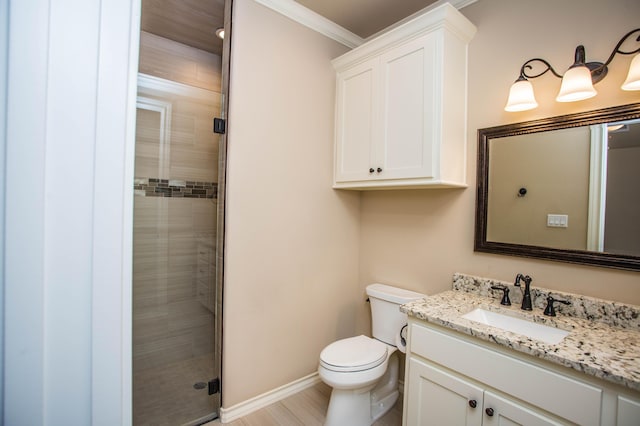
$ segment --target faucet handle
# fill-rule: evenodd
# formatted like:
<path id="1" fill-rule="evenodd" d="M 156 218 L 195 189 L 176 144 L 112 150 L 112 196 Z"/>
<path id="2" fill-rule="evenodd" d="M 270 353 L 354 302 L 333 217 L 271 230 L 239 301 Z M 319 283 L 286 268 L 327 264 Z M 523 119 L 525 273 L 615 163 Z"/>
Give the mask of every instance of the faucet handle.
<path id="1" fill-rule="evenodd" d="M 524 280 L 524 275 L 520 273 L 519 272 L 516 276 L 514 283 L 514 286 L 520 287 L 520 282 L 523 278 Z"/>
<path id="2" fill-rule="evenodd" d="M 547 305 L 544 311 L 544 315 L 549 316 L 556 316 L 556 313 L 554 307 L 554 302 L 558 302 L 566 305 L 570 305 L 571 304 L 569 301 L 556 299 L 551 296 L 547 296 Z"/>
<path id="3" fill-rule="evenodd" d="M 500 285 L 496 286 L 492 286 L 491 289 L 503 291 L 503 295 L 502 299 L 500 303 L 501 305 L 510 306 L 511 304 L 509 297 L 509 291 L 510 291 L 508 287 Z"/>
<path id="4" fill-rule="evenodd" d="M 520 273 L 518 273 L 515 279 L 514 286 L 520 287 L 521 286 L 520 282 L 523 281 L 525 282 L 525 286 L 527 287 L 531 284 L 532 280 L 532 278 L 528 275 L 524 275 Z"/>

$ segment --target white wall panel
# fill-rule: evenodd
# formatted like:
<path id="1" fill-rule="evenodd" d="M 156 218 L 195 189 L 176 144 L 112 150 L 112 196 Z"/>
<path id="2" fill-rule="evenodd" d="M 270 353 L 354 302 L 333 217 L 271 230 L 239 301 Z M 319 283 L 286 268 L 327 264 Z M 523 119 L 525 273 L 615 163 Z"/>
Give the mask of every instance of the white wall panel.
<path id="1" fill-rule="evenodd" d="M 4 280 L 7 309 L 5 319 L 5 423 L 39 425 L 130 424 L 130 370 L 131 212 L 135 100 L 140 0 L 35 0 L 9 2 L 9 51 L 7 109 L 7 137 L 5 271 Z"/>

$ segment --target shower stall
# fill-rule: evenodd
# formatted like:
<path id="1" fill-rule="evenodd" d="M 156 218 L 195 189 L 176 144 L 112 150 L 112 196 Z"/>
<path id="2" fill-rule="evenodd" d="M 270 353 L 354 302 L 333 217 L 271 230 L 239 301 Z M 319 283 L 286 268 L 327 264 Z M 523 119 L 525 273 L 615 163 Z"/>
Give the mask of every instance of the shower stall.
<path id="1" fill-rule="evenodd" d="M 230 33 L 223 39 L 216 36 L 216 29 L 230 28 L 232 0 L 207 0 L 192 2 L 177 0 L 142 0 L 136 119 L 133 219 L 132 348 L 132 414 L 133 426 L 196 426 L 218 417 L 221 404 L 222 304 L 226 135 L 214 123 L 214 118 L 225 118 L 230 45 Z"/>
<path id="2" fill-rule="evenodd" d="M 218 93 L 146 75 L 140 75 L 138 84 L 134 191 L 133 274 L 133 425 L 172 425 L 199 424 L 218 415 L 220 403 L 219 393 L 215 393 L 219 384 L 221 304 L 221 257 L 222 205 L 218 202 L 219 186 L 224 178 L 220 136 L 212 131 L 212 118 L 220 116 L 222 96 Z"/>

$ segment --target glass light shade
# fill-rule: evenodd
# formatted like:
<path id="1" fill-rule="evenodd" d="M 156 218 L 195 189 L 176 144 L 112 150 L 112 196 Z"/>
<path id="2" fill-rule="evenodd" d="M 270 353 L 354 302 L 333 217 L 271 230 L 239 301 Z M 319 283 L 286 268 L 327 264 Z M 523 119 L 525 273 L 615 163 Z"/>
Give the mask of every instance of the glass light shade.
<path id="1" fill-rule="evenodd" d="M 624 90 L 632 91 L 635 90 L 640 90 L 640 53 L 633 58 L 630 66 L 627 78 L 621 87 Z"/>
<path id="2" fill-rule="evenodd" d="M 558 102 L 570 102 L 582 100 L 594 97 L 597 93 L 593 86 L 591 74 L 590 70 L 585 66 L 576 66 L 567 70 L 562 79 L 561 88 L 556 100 Z"/>
<path id="3" fill-rule="evenodd" d="M 505 107 L 505 111 L 512 112 L 524 111 L 536 108 L 538 104 L 535 98 L 532 85 L 528 80 L 522 78 L 513 83 L 510 89 L 507 105 Z"/>

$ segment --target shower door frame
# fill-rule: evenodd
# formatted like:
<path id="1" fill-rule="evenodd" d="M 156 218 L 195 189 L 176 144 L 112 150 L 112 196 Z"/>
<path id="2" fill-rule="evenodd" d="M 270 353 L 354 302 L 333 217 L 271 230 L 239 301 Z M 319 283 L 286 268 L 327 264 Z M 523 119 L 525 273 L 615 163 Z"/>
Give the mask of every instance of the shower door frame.
<path id="1" fill-rule="evenodd" d="M 220 409 L 223 405 L 224 386 L 223 373 L 223 323 L 224 279 L 224 264 L 226 248 L 225 228 L 226 214 L 226 190 L 228 136 L 225 130 L 220 136 L 218 160 L 218 203 L 216 243 L 217 247 L 216 256 L 216 310 L 217 314 L 214 325 L 215 329 L 215 338 L 214 363 L 219 375 L 219 389 L 217 401 L 218 417 L 220 417 Z M 231 68 L 232 26 L 233 4 L 234 0 L 225 0 L 224 15 L 224 34 L 222 56 L 221 84 L 220 91 L 222 98 L 222 103 L 220 113 L 223 120 L 228 121 L 229 102 L 230 92 L 229 94 Z"/>

